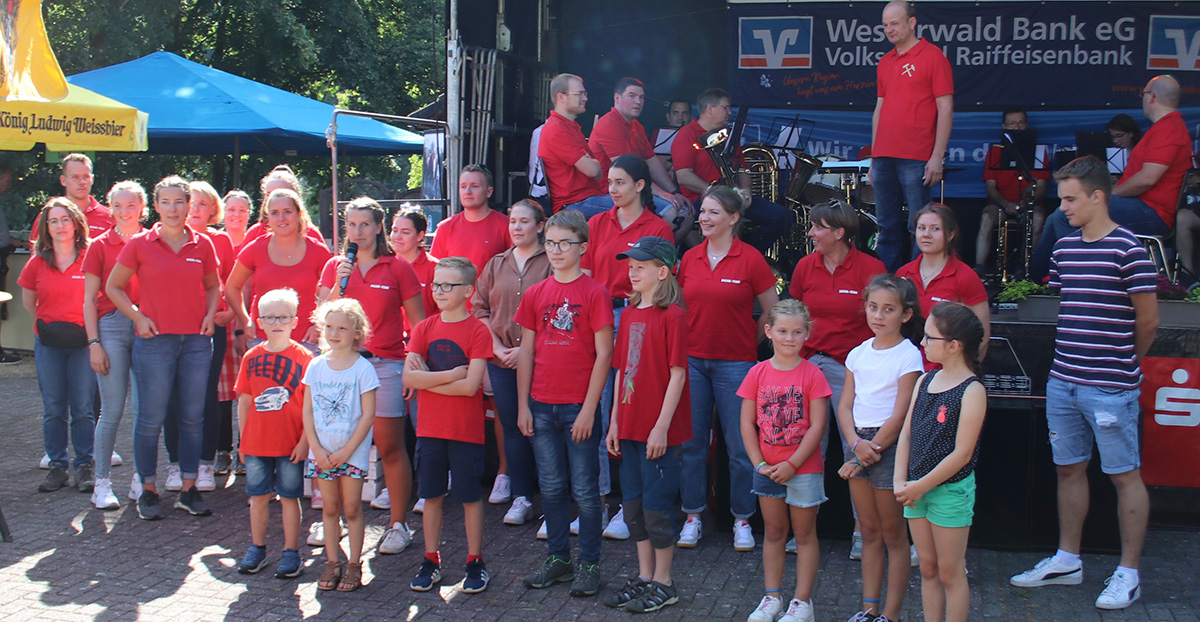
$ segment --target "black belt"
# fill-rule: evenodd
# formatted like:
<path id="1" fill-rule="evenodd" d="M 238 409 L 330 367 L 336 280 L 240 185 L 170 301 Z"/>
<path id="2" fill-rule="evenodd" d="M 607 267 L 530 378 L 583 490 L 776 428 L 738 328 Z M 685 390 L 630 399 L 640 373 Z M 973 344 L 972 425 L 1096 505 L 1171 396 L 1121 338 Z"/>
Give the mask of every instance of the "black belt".
<path id="1" fill-rule="evenodd" d="M 612 305 L 614 309 L 623 308 L 629 304 L 628 298 L 618 298 L 614 297 L 612 300 Z"/>
<path id="2" fill-rule="evenodd" d="M 374 358 L 376 356 L 371 352 L 370 351 L 363 349 L 365 350 L 360 350 L 360 353 L 363 358 L 370 359 Z"/>

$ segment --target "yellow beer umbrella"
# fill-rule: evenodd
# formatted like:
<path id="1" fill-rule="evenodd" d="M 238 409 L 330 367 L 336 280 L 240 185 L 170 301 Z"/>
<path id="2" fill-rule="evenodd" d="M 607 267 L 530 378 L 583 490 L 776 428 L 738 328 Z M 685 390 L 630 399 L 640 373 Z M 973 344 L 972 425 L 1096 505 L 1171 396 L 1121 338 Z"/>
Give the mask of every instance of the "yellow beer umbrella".
<path id="1" fill-rule="evenodd" d="M 48 151 L 147 151 L 147 134 L 148 114 L 78 86 L 69 84 L 67 97 L 51 102 L 27 101 L 0 101 L 0 150 L 21 151 L 29 150 L 37 143 L 45 143 Z"/>

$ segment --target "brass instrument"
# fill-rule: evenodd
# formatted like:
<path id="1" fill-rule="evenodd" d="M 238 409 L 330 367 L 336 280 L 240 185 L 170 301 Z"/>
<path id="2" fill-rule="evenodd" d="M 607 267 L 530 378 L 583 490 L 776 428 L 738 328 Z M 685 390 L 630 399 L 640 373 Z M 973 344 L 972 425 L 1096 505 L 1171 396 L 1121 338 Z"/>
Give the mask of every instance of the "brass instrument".
<path id="1" fill-rule="evenodd" d="M 1031 260 L 1034 248 L 1033 243 L 1033 223 L 1034 197 L 1036 183 L 1027 185 L 1018 203 L 1017 225 L 1021 232 L 1021 265 L 1023 278 L 1027 278 L 1030 273 Z M 1009 252 L 1012 246 L 1011 237 L 1010 217 L 1002 206 L 998 214 L 996 257 L 1002 282 L 1009 282 L 1016 279 L 1017 275 L 1010 270 Z"/>
<path id="2" fill-rule="evenodd" d="M 750 178 L 750 189 L 753 195 L 774 203 L 778 203 L 778 195 L 779 181 L 777 160 L 773 152 L 768 148 L 760 143 L 752 143 L 742 147 L 742 159 L 745 166 L 744 171 Z"/>
<path id="3" fill-rule="evenodd" d="M 731 132 L 728 128 L 721 128 L 701 135 L 694 144 L 695 148 L 705 150 L 712 159 L 720 174 L 720 184 L 733 188 L 737 188 L 737 172 L 722 154 Z"/>

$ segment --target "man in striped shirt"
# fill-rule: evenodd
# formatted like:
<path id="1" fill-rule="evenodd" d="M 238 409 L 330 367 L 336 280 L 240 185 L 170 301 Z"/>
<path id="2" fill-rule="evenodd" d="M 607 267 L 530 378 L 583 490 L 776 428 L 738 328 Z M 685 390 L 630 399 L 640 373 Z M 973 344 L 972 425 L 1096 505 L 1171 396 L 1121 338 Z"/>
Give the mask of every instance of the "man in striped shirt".
<path id="1" fill-rule="evenodd" d="M 1140 476 L 1138 400 L 1142 377 L 1138 362 L 1151 347 L 1158 323 L 1155 268 L 1144 248 L 1129 230 L 1117 225 L 1108 214 L 1111 180 L 1104 164 L 1092 156 L 1075 160 L 1055 173 L 1063 212 L 1076 231 L 1060 239 L 1054 246 L 1050 268 L 1050 285 L 1062 287 L 1054 358 L 1047 387 L 1047 419 L 1053 458 L 1058 471 L 1059 550 L 1028 571 L 1010 578 L 1013 585 L 1020 587 L 1082 583 L 1083 573 L 1079 554 L 1083 526 L 1089 503 L 1087 471 L 1094 439 L 1101 456 L 1102 470 L 1111 477 L 1117 491 L 1122 553 L 1120 563 L 1095 604 L 1100 609 L 1124 609 L 1140 596 L 1138 565 L 1144 542 L 1149 510 L 1148 494 Z"/>

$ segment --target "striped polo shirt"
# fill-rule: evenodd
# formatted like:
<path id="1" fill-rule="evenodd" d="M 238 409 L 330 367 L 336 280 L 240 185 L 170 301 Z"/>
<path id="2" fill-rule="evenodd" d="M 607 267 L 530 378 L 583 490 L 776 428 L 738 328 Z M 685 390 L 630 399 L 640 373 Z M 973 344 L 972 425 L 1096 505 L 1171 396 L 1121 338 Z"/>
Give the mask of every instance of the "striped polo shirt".
<path id="1" fill-rule="evenodd" d="M 1054 247 L 1050 271 L 1050 286 L 1062 288 L 1054 359 L 1049 375 L 1070 382 L 1119 389 L 1136 389 L 1143 380 L 1134 353 L 1135 314 L 1130 295 L 1156 292 L 1156 268 L 1144 248 L 1131 232 L 1122 227 L 1118 227 L 1102 239 L 1086 243 L 1078 230 L 1059 240 Z"/>

